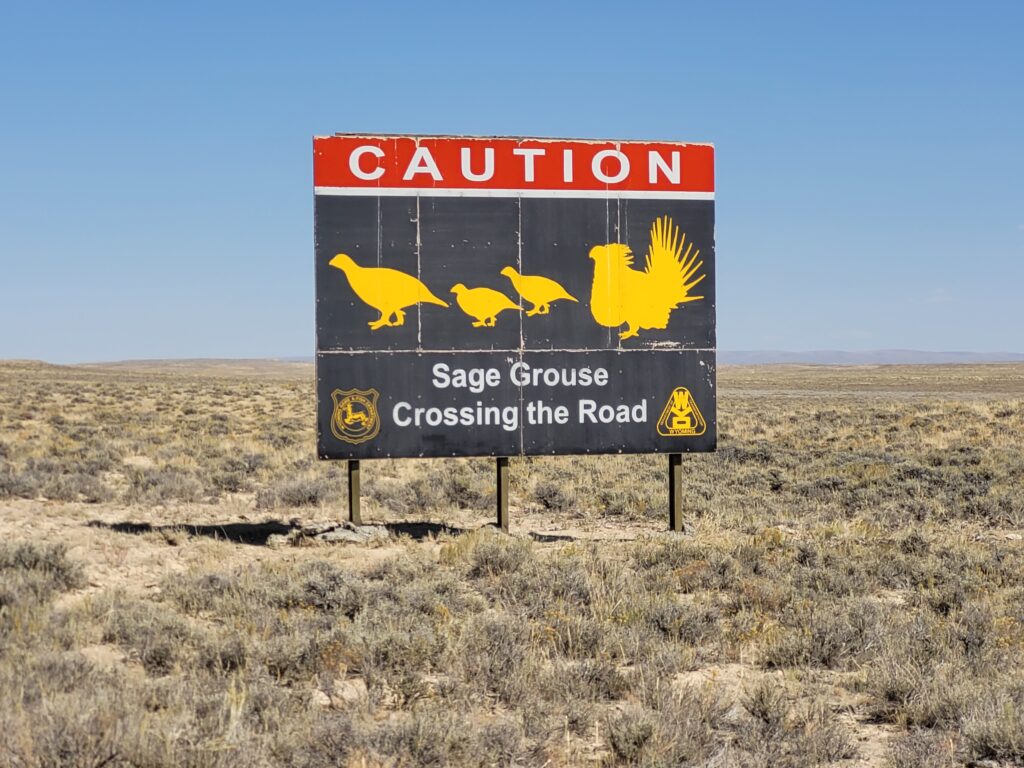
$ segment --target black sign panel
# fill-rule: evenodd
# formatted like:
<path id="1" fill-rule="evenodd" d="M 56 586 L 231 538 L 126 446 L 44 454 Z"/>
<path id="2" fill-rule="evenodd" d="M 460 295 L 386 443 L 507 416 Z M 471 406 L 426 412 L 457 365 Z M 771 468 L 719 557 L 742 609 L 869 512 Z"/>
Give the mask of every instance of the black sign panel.
<path id="1" fill-rule="evenodd" d="M 704 145 L 457 139 L 418 140 L 408 145 L 382 137 L 332 137 L 315 143 L 315 246 L 317 297 L 317 381 L 319 456 L 326 458 L 674 452 L 713 451 L 716 443 L 714 214 L 713 179 L 701 171 Z M 486 173 L 489 148 L 492 176 L 471 186 Z M 595 178 L 579 179 L 588 168 Z"/>

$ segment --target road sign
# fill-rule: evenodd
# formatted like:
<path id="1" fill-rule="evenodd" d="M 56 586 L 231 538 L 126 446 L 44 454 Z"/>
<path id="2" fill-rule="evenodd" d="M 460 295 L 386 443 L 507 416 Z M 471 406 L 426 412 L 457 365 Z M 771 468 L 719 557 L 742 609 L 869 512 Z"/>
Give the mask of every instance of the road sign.
<path id="1" fill-rule="evenodd" d="M 714 201 L 713 146 L 703 144 L 499 138 L 336 135 L 314 138 L 318 449 L 322 459 L 710 451 L 716 446 Z"/>

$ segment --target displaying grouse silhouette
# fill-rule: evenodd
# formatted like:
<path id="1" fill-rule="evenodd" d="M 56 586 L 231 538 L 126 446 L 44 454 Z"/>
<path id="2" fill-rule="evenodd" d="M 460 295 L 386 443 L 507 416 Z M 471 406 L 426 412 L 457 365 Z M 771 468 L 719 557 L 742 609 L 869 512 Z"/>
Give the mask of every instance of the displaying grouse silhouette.
<path id="1" fill-rule="evenodd" d="M 629 245 L 617 243 L 594 246 L 588 256 L 595 262 L 590 304 L 592 315 L 598 324 L 612 328 L 627 326 L 619 335 L 620 339 L 635 337 L 640 329 L 666 329 L 672 310 L 681 304 L 699 300 L 704 297 L 690 295 L 690 291 L 704 279 L 705 274 L 697 274 L 703 262 L 698 260 L 699 250 L 694 251 L 692 242 L 683 250 L 685 238 L 669 217 L 665 216 L 655 220 L 651 229 L 651 238 L 644 271 L 631 268 L 634 258 Z"/>
<path id="2" fill-rule="evenodd" d="M 464 313 L 476 320 L 472 325 L 476 327 L 492 327 L 496 325 L 496 315 L 507 309 L 519 310 L 523 309 L 514 303 L 503 293 L 486 287 L 468 288 L 463 283 L 458 283 L 451 288 L 451 292 L 456 296 L 457 303 Z"/>
<path id="3" fill-rule="evenodd" d="M 559 283 L 547 277 L 534 275 L 521 275 L 514 267 L 508 266 L 501 270 L 502 275 L 508 277 L 521 297 L 533 305 L 526 313 L 528 317 L 539 314 L 548 314 L 550 310 L 550 304 L 558 300 L 566 300 L 574 302 L 579 301 L 567 292 Z"/>
<path id="4" fill-rule="evenodd" d="M 355 295 L 368 305 L 380 312 L 380 319 L 367 323 L 372 331 L 387 326 L 402 326 L 405 320 L 405 308 L 421 303 L 435 304 L 447 308 L 449 304 L 437 297 L 418 279 L 395 269 L 380 267 L 361 267 L 347 254 L 339 253 L 330 260 L 329 265 L 344 272 Z"/>

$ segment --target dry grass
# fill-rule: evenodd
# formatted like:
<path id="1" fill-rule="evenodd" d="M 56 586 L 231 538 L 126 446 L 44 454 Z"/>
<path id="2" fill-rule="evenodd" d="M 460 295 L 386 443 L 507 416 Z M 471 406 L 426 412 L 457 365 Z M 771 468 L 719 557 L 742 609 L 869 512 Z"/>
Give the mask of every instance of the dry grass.
<path id="1" fill-rule="evenodd" d="M 685 459 L 692 535 L 660 534 L 666 515 L 662 457 L 513 460 L 513 537 L 485 528 L 493 498 L 491 463 L 483 460 L 369 462 L 364 469 L 367 518 L 394 524 L 385 544 L 267 548 L 269 534 L 338 516 L 345 490 L 343 467 L 313 460 L 311 384 L 305 377 L 232 373 L 0 365 L 0 765 L 693 765 L 746 766 L 1019 764 L 1024 761 L 1024 373 L 1020 366 L 866 369 L 727 369 L 722 375 L 719 454 Z M 455 529 L 408 524 L 444 520 Z"/>

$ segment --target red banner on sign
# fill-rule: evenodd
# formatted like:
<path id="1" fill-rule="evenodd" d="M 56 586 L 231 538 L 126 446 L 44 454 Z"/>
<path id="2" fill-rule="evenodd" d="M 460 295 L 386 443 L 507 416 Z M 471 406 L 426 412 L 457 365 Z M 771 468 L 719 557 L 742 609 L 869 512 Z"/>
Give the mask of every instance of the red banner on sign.
<path id="1" fill-rule="evenodd" d="M 314 184 L 318 193 L 347 189 L 424 191 L 464 190 L 468 194 L 506 191 L 531 192 L 633 193 L 660 196 L 667 193 L 712 199 L 714 190 L 714 147 L 706 144 L 461 137 L 361 136 L 341 135 L 314 138 Z"/>

